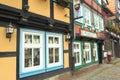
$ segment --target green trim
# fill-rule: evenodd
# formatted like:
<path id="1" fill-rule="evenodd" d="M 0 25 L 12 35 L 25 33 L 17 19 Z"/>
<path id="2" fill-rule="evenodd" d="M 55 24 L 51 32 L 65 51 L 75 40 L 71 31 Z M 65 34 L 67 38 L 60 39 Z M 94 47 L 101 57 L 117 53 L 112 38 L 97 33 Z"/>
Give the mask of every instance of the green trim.
<path id="1" fill-rule="evenodd" d="M 99 4 L 98 0 L 94 0 L 101 8 L 102 6 L 102 2 L 100 3 Z"/>
<path id="2" fill-rule="evenodd" d="M 92 62 L 88 62 L 90 63 L 86 63 L 85 66 L 88 66 L 92 64 Z"/>
<path id="3" fill-rule="evenodd" d="M 78 65 L 80 66 L 75 66 L 75 70 L 77 70 L 83 67 L 83 65 Z"/>
<path id="4" fill-rule="evenodd" d="M 75 24 L 77 24 L 81 26 L 84 26 L 85 24 L 81 22 L 75 21 Z"/>

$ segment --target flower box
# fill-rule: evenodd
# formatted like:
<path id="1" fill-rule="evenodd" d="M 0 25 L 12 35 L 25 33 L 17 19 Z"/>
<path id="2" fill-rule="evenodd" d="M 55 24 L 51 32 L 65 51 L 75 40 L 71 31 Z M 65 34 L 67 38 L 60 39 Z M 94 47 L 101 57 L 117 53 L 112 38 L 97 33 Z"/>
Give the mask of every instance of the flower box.
<path id="1" fill-rule="evenodd" d="M 64 7 L 68 7 L 68 4 L 69 6 L 72 2 L 72 0 L 56 0 L 56 2 L 60 5 Z"/>

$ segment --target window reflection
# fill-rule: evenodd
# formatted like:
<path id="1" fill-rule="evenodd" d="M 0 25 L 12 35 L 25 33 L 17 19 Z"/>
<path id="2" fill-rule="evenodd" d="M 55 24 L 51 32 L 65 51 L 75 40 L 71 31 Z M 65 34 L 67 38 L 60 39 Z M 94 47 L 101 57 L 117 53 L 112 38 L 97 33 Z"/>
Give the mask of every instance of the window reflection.
<path id="1" fill-rule="evenodd" d="M 25 64 L 24 62 L 25 66 L 26 67 L 31 67 L 32 65 L 32 49 L 30 48 L 25 48 L 24 52 L 25 50 Z"/>

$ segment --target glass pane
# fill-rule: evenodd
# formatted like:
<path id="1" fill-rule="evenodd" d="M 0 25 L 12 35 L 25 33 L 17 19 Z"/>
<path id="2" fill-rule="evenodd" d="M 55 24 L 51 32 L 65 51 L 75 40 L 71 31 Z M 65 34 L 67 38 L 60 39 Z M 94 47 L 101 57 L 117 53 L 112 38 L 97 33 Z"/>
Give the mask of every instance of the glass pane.
<path id="1" fill-rule="evenodd" d="M 59 48 L 55 48 L 55 62 L 59 62 Z"/>
<path id="2" fill-rule="evenodd" d="M 80 56 L 78 51 L 77 53 L 77 63 L 80 63 L 80 57 L 78 56 Z"/>
<path id="3" fill-rule="evenodd" d="M 77 44 L 77 49 L 79 49 L 79 44 Z"/>
<path id="4" fill-rule="evenodd" d="M 88 60 L 90 60 L 90 55 L 88 50 L 87 54 L 88 52 Z"/>
<path id="5" fill-rule="evenodd" d="M 35 48 L 34 51 L 34 66 L 36 66 L 40 65 L 40 48 Z"/>
<path id="6" fill-rule="evenodd" d="M 77 45 L 75 43 L 74 48 L 75 49 L 77 49 Z"/>
<path id="7" fill-rule="evenodd" d="M 75 48 L 75 43 L 74 45 L 74 50 Z"/>
<path id="8" fill-rule="evenodd" d="M 55 40 L 55 44 L 59 44 L 59 38 L 57 37 L 56 36 L 54 42 Z"/>
<path id="9" fill-rule="evenodd" d="M 53 48 L 49 48 L 49 63 L 53 63 L 53 55 L 54 57 L 53 52 Z"/>
<path id="10" fill-rule="evenodd" d="M 26 34 L 25 35 L 25 42 L 23 43 L 30 43 L 28 44 L 32 43 L 32 35 Z"/>
<path id="11" fill-rule="evenodd" d="M 30 48 L 26 48 L 24 49 L 25 53 L 25 64 L 24 62 L 25 66 L 23 67 L 31 67 L 32 65 L 32 49 Z"/>
<path id="12" fill-rule="evenodd" d="M 40 43 L 40 36 L 36 35 L 34 35 L 33 39 L 34 37 L 34 41 L 32 42 L 36 43 Z"/>
<path id="13" fill-rule="evenodd" d="M 87 55 L 87 51 L 85 51 L 86 62 L 88 60 Z"/>
<path id="14" fill-rule="evenodd" d="M 49 37 L 48 42 L 49 44 L 53 44 L 53 37 Z"/>
<path id="15" fill-rule="evenodd" d="M 75 51 L 74 53 L 75 59 L 75 63 L 77 63 L 77 56 Z"/>

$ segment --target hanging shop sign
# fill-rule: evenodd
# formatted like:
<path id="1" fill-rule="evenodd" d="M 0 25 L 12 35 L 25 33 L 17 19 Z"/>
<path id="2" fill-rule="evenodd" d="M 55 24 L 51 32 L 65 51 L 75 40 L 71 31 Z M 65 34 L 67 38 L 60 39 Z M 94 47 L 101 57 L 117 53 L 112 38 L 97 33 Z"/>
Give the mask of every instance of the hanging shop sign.
<path id="1" fill-rule="evenodd" d="M 95 33 L 83 30 L 81 30 L 81 34 L 79 35 L 84 36 L 93 38 L 97 38 L 97 34 Z"/>

